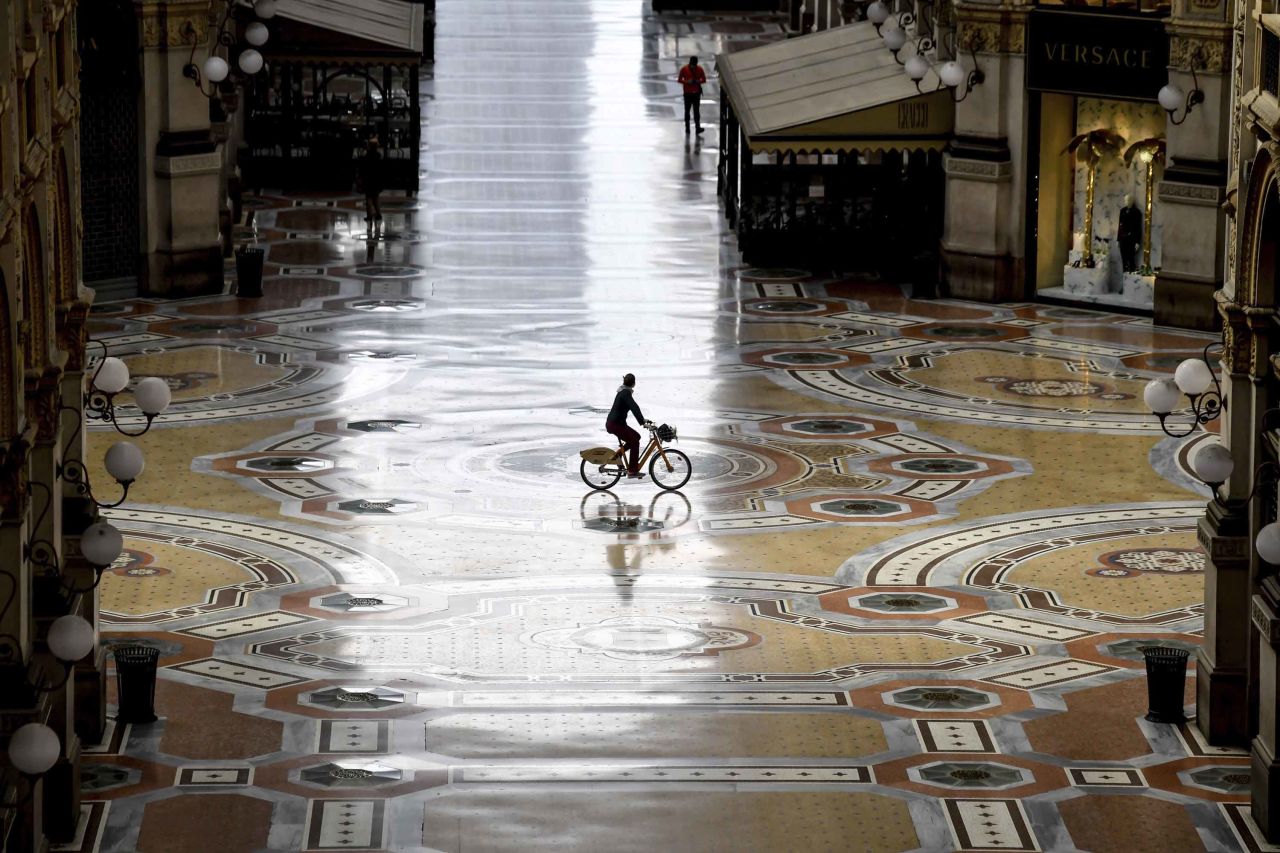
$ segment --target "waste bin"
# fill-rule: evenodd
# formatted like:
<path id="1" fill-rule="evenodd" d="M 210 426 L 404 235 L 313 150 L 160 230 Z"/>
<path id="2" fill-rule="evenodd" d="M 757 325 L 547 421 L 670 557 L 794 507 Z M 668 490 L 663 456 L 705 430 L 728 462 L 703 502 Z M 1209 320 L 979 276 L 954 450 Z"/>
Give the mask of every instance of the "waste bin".
<path id="1" fill-rule="evenodd" d="M 252 247 L 242 247 L 236 250 L 237 296 L 244 298 L 257 298 L 263 296 L 262 286 L 264 255 L 264 249 Z"/>
<path id="2" fill-rule="evenodd" d="M 157 718 L 154 712 L 154 702 L 159 650 L 151 647 L 131 645 L 113 647 L 116 666 L 118 711 L 117 722 L 137 724 L 154 722 Z"/>
<path id="3" fill-rule="evenodd" d="M 1180 648 L 1158 646 L 1146 648 L 1143 652 L 1147 673 L 1148 701 L 1149 709 L 1144 719 L 1152 722 L 1173 724 L 1185 721 L 1183 710 L 1189 652 Z"/>

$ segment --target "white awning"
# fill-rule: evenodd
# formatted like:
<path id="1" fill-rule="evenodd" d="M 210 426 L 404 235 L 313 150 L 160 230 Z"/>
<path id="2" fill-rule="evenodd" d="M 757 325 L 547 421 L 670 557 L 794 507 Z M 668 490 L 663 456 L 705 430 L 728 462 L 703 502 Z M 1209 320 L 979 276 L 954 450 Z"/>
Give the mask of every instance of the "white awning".
<path id="1" fill-rule="evenodd" d="M 417 53 L 423 50 L 424 7 L 419 3 L 412 3 L 405 0 L 277 0 L 277 14 L 294 21 L 345 34 L 372 42 Z"/>
<path id="2" fill-rule="evenodd" d="M 835 139 L 877 141 L 943 140 L 952 133 L 955 103 L 949 89 L 938 90 L 938 78 L 931 70 L 916 88 L 869 22 L 860 22 L 716 57 L 723 95 L 728 99 L 752 147 L 769 140 Z M 910 41 L 900 56 L 912 48 Z"/>

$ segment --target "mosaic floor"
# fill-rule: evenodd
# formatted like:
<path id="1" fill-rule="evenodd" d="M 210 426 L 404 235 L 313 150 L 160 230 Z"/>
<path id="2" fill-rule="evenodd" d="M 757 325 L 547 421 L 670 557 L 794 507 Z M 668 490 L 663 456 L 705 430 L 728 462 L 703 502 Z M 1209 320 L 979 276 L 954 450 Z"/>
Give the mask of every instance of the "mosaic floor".
<path id="1" fill-rule="evenodd" d="M 646 17 L 634 0 L 440 0 L 421 195 L 387 200 L 383 238 L 367 241 L 358 198 L 271 194 L 255 197 L 257 238 L 268 248 L 266 298 L 99 304 L 93 332 L 140 375 L 166 377 L 176 403 L 143 440 L 148 469 L 113 518 L 127 533 L 127 550 L 101 587 L 106 642 L 142 641 L 162 650 L 157 724 L 113 727 L 86 759 L 84 823 L 70 850 L 163 853 L 362 850 L 435 851 L 1169 851 L 1261 849 L 1248 818 L 1248 757 L 1206 745 L 1193 727 L 1148 724 L 1140 649 L 1155 642 L 1192 648 L 1200 641 L 1204 561 L 1192 529 L 1206 499 L 1186 470 L 1197 441 L 1167 440 L 1143 411 L 1140 388 L 1207 340 L 1129 317 L 1057 307 L 908 300 L 891 284 L 742 266 L 717 210 L 714 145 L 684 138 L 674 75 L 681 60 L 780 37 L 770 17 Z M 650 417 L 677 425 L 696 474 L 682 493 L 660 493 L 646 481 L 591 494 L 577 478 L 577 450 L 604 442 L 603 412 L 625 371 L 638 374 L 637 398 Z M 93 459 L 115 438 L 93 433 Z"/>

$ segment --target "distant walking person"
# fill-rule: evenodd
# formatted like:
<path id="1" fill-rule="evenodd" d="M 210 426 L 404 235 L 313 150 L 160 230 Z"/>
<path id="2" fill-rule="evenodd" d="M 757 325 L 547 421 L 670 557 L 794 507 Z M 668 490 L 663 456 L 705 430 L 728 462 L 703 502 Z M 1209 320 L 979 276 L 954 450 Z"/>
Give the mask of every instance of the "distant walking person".
<path id="1" fill-rule="evenodd" d="M 376 139 L 370 139 L 367 144 L 365 152 L 359 166 L 358 177 L 360 188 L 365 197 L 366 222 L 369 230 L 380 229 L 382 220 L 379 197 L 383 187 L 383 158 Z"/>
<path id="2" fill-rule="evenodd" d="M 690 114 L 692 110 L 697 134 L 703 133 L 700 115 L 700 103 L 703 87 L 707 80 L 704 69 L 700 66 L 696 56 L 691 56 L 687 65 L 681 68 L 678 75 L 678 81 L 683 87 L 684 117 L 685 131 L 688 135 L 690 127 Z"/>

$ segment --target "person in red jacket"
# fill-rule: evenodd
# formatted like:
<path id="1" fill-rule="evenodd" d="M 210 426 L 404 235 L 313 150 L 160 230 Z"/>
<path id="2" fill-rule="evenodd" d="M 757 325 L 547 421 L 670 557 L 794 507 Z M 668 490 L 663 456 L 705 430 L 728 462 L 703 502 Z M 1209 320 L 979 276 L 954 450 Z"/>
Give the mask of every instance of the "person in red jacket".
<path id="1" fill-rule="evenodd" d="M 699 65 L 697 56 L 691 56 L 687 65 L 681 68 L 678 75 L 678 81 L 683 88 L 685 133 L 689 134 L 690 124 L 690 113 L 692 109 L 697 134 L 704 133 L 700 117 L 700 101 L 704 85 L 707 80 L 704 69 Z"/>

